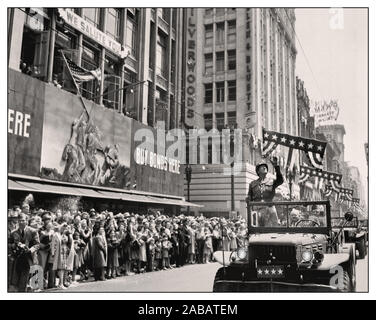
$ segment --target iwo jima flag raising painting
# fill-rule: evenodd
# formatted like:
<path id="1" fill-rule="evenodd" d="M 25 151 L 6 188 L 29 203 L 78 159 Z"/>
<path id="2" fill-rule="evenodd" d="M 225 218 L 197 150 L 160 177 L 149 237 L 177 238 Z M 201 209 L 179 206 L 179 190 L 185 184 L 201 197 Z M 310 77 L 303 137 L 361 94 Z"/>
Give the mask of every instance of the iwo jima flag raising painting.
<path id="1" fill-rule="evenodd" d="M 291 160 L 293 159 L 293 152 L 295 149 L 304 151 L 306 153 L 309 160 L 312 166 L 318 169 L 323 169 L 323 158 L 325 151 L 327 143 L 322 141 L 295 136 L 290 135 L 273 131 L 268 131 L 263 128 L 263 147 L 262 152 L 264 157 L 268 157 L 276 148 L 279 145 L 285 146 L 289 148 L 289 152 L 287 162 L 287 167 L 292 168 L 293 164 Z"/>

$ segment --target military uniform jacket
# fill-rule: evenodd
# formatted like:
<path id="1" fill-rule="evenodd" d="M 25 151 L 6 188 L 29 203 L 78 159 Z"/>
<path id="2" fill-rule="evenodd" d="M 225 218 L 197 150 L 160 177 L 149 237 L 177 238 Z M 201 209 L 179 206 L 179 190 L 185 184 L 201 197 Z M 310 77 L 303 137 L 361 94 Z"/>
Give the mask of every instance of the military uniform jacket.
<path id="1" fill-rule="evenodd" d="M 275 189 L 283 183 L 283 177 L 280 170 L 279 166 L 275 166 L 276 175 L 276 179 L 274 179 L 267 177 L 263 180 L 260 178 L 250 183 L 249 186 L 248 196 L 250 201 L 260 202 L 262 201 L 269 202 L 273 200 L 275 193 Z"/>

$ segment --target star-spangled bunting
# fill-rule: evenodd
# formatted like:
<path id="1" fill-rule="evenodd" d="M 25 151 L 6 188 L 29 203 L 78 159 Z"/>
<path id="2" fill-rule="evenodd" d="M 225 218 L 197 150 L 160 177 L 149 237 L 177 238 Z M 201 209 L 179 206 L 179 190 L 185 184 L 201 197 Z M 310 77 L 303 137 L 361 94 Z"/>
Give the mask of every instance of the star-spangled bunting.
<path id="1" fill-rule="evenodd" d="M 299 183 L 303 183 L 311 177 L 316 177 L 316 189 L 320 184 L 320 190 L 324 181 L 330 182 L 328 181 L 333 181 L 337 188 L 339 188 L 342 180 L 342 175 L 337 173 L 328 171 L 324 171 L 314 168 L 306 166 L 301 165 L 300 168 L 300 172 Z"/>
<path id="2" fill-rule="evenodd" d="M 343 203 L 344 200 L 348 201 L 349 203 L 353 202 L 353 192 L 355 192 L 351 189 L 339 187 L 340 188 L 333 188 L 333 186 L 331 185 L 326 185 L 325 189 L 324 196 L 328 197 L 333 193 L 331 192 L 335 192 L 335 201 L 337 201 L 341 203 Z"/>
<path id="3" fill-rule="evenodd" d="M 327 143 L 322 141 L 295 136 L 290 135 L 277 132 L 273 131 L 268 131 L 263 128 L 263 147 L 262 152 L 264 157 L 269 156 L 275 149 L 279 145 L 285 146 L 289 148 L 289 151 L 287 163 L 287 167 L 290 167 L 292 163 L 291 162 L 293 150 L 301 150 L 305 152 L 312 166 L 318 169 L 323 169 L 323 158 L 325 151 Z"/>

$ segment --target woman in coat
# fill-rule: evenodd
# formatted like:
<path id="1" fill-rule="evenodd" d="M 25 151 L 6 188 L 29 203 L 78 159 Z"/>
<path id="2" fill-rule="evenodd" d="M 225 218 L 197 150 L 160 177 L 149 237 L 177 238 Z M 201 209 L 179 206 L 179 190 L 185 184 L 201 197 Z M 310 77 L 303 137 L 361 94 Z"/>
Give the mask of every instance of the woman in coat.
<path id="1" fill-rule="evenodd" d="M 97 235 L 94 237 L 93 242 L 93 259 L 94 277 L 95 281 L 99 280 L 104 281 L 105 279 L 105 269 L 107 265 L 107 244 L 105 235 L 105 231 L 103 226 L 100 226 Z"/>
<path id="2" fill-rule="evenodd" d="M 65 289 L 67 285 L 67 277 L 68 271 L 72 271 L 71 265 L 72 255 L 74 255 L 73 240 L 71 235 L 67 228 L 67 224 L 63 223 L 60 227 L 59 231 L 54 234 L 51 244 L 51 254 L 53 261 L 53 265 L 52 269 L 58 273 L 59 281 L 58 289 Z"/>

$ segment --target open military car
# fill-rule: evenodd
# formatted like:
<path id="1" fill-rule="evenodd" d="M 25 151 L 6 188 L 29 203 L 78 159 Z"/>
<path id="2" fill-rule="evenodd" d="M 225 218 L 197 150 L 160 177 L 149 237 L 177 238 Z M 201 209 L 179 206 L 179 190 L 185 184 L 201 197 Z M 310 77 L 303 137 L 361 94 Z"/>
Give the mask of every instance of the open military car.
<path id="1" fill-rule="evenodd" d="M 357 259 L 364 259 L 367 254 L 367 236 L 366 231 L 362 230 L 361 226 L 357 217 L 353 217 L 352 221 L 348 221 L 343 217 L 333 217 L 332 220 L 332 228 L 334 232 L 338 232 L 340 241 L 344 243 L 355 243 L 355 248 L 358 252 Z"/>
<path id="2" fill-rule="evenodd" d="M 365 238 L 367 246 L 368 246 L 368 219 L 358 219 L 359 223 L 359 229 L 365 233 Z"/>
<path id="3" fill-rule="evenodd" d="M 213 291 L 218 292 L 312 292 L 350 292 L 355 291 L 356 282 L 355 265 L 356 267 L 355 247 L 354 243 L 339 243 L 337 235 L 332 229 L 329 201 L 297 201 L 295 202 L 251 202 L 247 204 L 248 236 L 247 247 L 239 248 L 234 252 L 218 251 L 214 253 L 215 259 L 224 265 L 217 272 L 214 280 Z M 273 223 L 269 216 L 276 213 L 278 217 L 277 222 Z M 347 213 L 346 218 L 349 222 L 353 218 L 351 213 Z"/>

